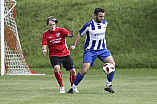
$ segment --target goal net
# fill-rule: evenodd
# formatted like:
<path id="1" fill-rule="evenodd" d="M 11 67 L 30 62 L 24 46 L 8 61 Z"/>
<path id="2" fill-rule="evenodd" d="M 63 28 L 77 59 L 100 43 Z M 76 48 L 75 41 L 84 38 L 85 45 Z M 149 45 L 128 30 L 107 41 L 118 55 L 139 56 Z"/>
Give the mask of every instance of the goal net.
<path id="1" fill-rule="evenodd" d="M 3 55 L 3 48 L 4 50 L 4 62 L 3 61 L 2 63 L 3 59 L 1 59 L 1 74 L 2 76 L 3 72 L 8 75 L 45 75 L 36 72 L 31 69 L 28 65 L 23 54 L 23 53 L 20 42 L 17 29 L 15 14 L 15 9 L 16 1 L 14 0 L 3 0 L 5 1 L 1 0 L 1 15 L 4 15 L 4 16 L 5 17 L 1 16 L 1 22 L 3 21 L 2 19 L 4 19 L 4 23 L 2 23 L 0 24 L 4 24 L 3 26 L 1 25 L 1 58 L 3 58 L 2 53 Z M 4 38 L 4 48 L 2 43 L 3 39 L 2 38 Z M 3 34 L 3 27 L 4 29 L 4 36 L 2 36 Z M 3 6 L 4 4 L 4 9 L 2 8 Z M 4 10 L 4 14 L 3 13 Z M 2 64 L 4 63 L 4 65 Z"/>

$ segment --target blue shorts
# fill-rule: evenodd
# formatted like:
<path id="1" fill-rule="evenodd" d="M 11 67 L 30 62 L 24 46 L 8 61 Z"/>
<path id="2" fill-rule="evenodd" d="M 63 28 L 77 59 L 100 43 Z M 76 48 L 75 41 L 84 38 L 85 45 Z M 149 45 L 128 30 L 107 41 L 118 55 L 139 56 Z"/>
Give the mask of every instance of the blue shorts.
<path id="1" fill-rule="evenodd" d="M 92 67 L 94 63 L 94 62 L 97 57 L 103 62 L 104 59 L 109 56 L 112 56 L 108 49 L 104 49 L 102 50 L 85 50 L 84 52 L 83 59 L 83 63 L 85 63 L 86 62 L 91 64 Z"/>

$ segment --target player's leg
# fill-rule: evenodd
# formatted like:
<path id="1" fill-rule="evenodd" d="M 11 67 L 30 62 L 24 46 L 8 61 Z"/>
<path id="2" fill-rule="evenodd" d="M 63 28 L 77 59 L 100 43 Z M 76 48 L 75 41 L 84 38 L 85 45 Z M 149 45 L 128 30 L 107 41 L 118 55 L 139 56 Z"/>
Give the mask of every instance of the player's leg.
<path id="1" fill-rule="evenodd" d="M 114 66 L 115 64 L 114 60 L 110 52 L 106 49 L 105 49 L 100 52 L 98 53 L 100 53 L 98 57 L 102 62 L 107 63 L 112 63 Z M 106 91 L 114 93 L 114 90 L 110 87 L 112 86 L 111 83 L 113 79 L 115 71 L 111 74 L 107 75 L 106 87 L 108 88 L 105 88 Z"/>
<path id="2" fill-rule="evenodd" d="M 110 86 L 114 76 L 115 71 L 111 74 L 107 75 L 107 81 L 106 86 Z M 115 63 L 112 56 L 109 56 L 102 61 L 105 63 L 113 63 L 111 64 L 115 65 Z"/>
<path id="3" fill-rule="evenodd" d="M 79 72 L 78 73 L 73 85 L 72 85 L 71 89 L 66 93 L 68 94 L 72 94 L 73 92 L 77 92 L 75 90 L 77 86 L 82 80 L 84 76 L 87 72 L 90 66 L 90 63 L 83 63 L 83 66 L 81 71 Z"/>
<path id="4" fill-rule="evenodd" d="M 84 76 L 87 72 L 91 65 L 93 65 L 94 62 L 97 56 L 98 55 L 93 55 L 92 52 L 88 51 L 85 51 L 83 57 L 83 63 L 82 70 L 78 72 L 77 76 L 72 87 L 71 88 L 67 93 L 70 94 L 74 92 L 73 89 L 75 89 L 77 85 L 81 82 Z"/>
<path id="5" fill-rule="evenodd" d="M 69 69 L 70 74 L 70 78 L 71 86 L 72 88 L 72 84 L 73 85 L 76 78 L 76 73 L 75 69 L 71 69 L 70 71 Z M 74 92 L 79 93 L 79 92 L 76 87 L 72 90 L 74 90 Z"/>
<path id="6" fill-rule="evenodd" d="M 69 77 L 71 85 L 72 86 L 74 82 L 76 77 L 76 73 L 75 69 L 71 69 L 70 71 L 69 69 L 70 76 Z"/>
<path id="7" fill-rule="evenodd" d="M 63 85 L 62 79 L 62 75 L 60 69 L 60 65 L 55 65 L 54 68 L 54 73 L 60 87 L 60 93 L 65 93 L 65 89 Z"/>
<path id="8" fill-rule="evenodd" d="M 70 75 L 69 79 L 70 78 L 71 87 L 72 86 L 74 82 L 76 77 L 76 73 L 75 69 L 74 64 L 70 56 L 70 55 L 63 57 L 62 60 L 63 67 L 67 70 L 65 71 L 69 71 Z M 75 88 L 74 91 L 75 92 L 79 93 L 80 92 L 76 89 L 78 88 Z"/>
<path id="9" fill-rule="evenodd" d="M 105 63 L 112 63 L 114 66 L 115 64 L 114 60 L 112 56 L 110 56 L 106 57 L 103 61 Z"/>
<path id="10" fill-rule="evenodd" d="M 74 64 L 70 56 L 70 55 L 66 56 L 62 59 L 62 61 L 63 67 L 67 70 L 65 71 L 69 71 L 70 75 L 69 79 L 70 78 L 71 87 L 72 86 L 74 82 L 76 77 L 76 73 L 75 69 Z M 79 92 L 76 87 L 72 90 L 75 92 L 79 93 Z"/>
<path id="11" fill-rule="evenodd" d="M 51 57 L 50 58 L 51 64 L 54 69 L 54 74 L 56 78 L 56 80 L 57 80 L 60 87 L 60 93 L 65 93 L 65 89 L 62 81 L 62 75 L 60 69 L 60 63 L 61 65 L 60 60 L 58 57 L 53 56 Z"/>
<path id="12" fill-rule="evenodd" d="M 71 87 L 72 85 L 73 84 L 76 77 L 76 73 L 75 69 L 74 64 L 69 54 L 68 56 L 67 56 L 63 57 L 62 60 L 63 67 L 67 70 L 65 71 L 69 71 L 70 75 L 69 79 L 70 78 Z"/>
<path id="13" fill-rule="evenodd" d="M 81 71 L 79 72 L 78 73 L 76 78 L 74 82 L 74 87 L 78 85 L 80 83 L 84 76 L 87 72 L 90 67 L 90 63 L 83 63 L 83 66 Z"/>
<path id="14" fill-rule="evenodd" d="M 115 71 L 111 74 L 107 74 L 107 78 L 106 85 L 107 88 L 105 88 L 106 91 L 114 93 L 114 90 L 111 88 L 112 84 L 111 83 L 113 79 Z M 114 60 L 112 56 L 110 56 L 106 57 L 103 61 L 105 63 L 112 63 L 114 66 L 115 64 Z"/>
<path id="15" fill-rule="evenodd" d="M 60 69 L 60 65 L 55 65 L 54 68 L 54 73 L 57 80 L 61 88 L 62 87 L 63 87 L 62 79 L 62 75 Z"/>

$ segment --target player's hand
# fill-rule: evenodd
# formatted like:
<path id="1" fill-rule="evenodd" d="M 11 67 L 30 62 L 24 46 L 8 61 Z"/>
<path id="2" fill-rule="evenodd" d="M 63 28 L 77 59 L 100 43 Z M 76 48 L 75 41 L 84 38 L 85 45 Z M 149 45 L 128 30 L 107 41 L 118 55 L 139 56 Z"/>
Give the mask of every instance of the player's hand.
<path id="1" fill-rule="evenodd" d="M 46 54 L 46 50 L 43 50 L 43 55 L 45 58 Z"/>
<path id="2" fill-rule="evenodd" d="M 72 29 L 69 33 L 69 37 L 73 37 L 74 35 L 74 31 Z"/>
<path id="3" fill-rule="evenodd" d="M 71 46 L 70 49 L 73 50 L 75 49 L 75 46 Z"/>

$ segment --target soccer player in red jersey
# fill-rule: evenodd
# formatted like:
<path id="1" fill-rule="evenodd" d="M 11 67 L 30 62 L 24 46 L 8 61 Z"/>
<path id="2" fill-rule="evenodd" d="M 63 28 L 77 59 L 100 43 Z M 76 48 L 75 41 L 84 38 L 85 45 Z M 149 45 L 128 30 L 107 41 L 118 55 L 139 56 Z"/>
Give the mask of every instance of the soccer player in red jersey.
<path id="1" fill-rule="evenodd" d="M 74 33 L 74 30 L 68 31 L 64 28 L 60 28 L 56 27 L 56 25 L 58 22 L 58 20 L 52 16 L 49 16 L 47 19 L 47 25 L 49 28 L 48 30 L 43 33 L 42 42 L 42 46 L 43 56 L 45 56 L 47 52 L 47 45 L 49 49 L 49 55 L 51 64 L 54 69 L 54 73 L 60 87 L 60 93 L 65 93 L 65 89 L 62 82 L 62 75 L 60 70 L 61 62 L 66 71 L 69 71 L 70 75 L 70 79 L 71 85 L 72 86 L 74 81 L 76 77 L 76 73 L 75 69 L 74 64 L 70 56 L 70 53 L 67 47 L 65 38 L 68 37 L 73 37 Z M 79 92 L 76 88 L 75 91 L 75 92 Z"/>

